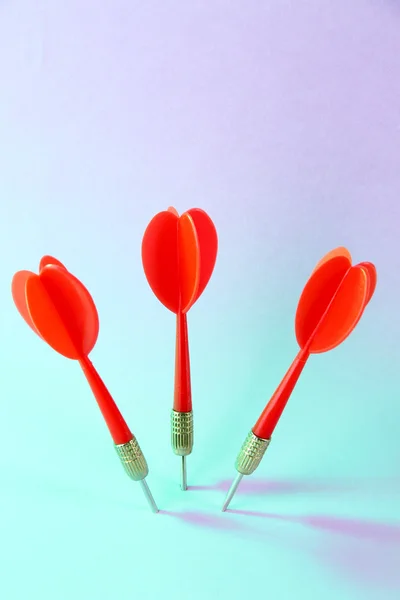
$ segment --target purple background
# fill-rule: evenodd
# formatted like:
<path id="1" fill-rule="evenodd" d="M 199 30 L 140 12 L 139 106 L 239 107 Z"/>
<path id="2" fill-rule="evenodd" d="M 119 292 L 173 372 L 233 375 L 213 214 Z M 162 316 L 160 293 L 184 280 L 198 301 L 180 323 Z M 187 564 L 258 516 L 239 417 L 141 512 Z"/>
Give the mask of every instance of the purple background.
<path id="1" fill-rule="evenodd" d="M 0 0 L 0 250 L 0 323 L 3 338 L 0 415 L 0 473 L 6 491 L 0 495 L 2 597 L 12 600 L 27 596 L 48 599 L 172 598 L 179 599 L 234 598 L 270 593 L 275 598 L 388 600 L 399 598 L 399 370 L 400 78 L 400 5 L 393 0 L 225 1 L 10 1 Z M 42 254 L 54 254 L 90 288 L 100 311 L 101 333 L 93 360 L 146 451 L 151 469 L 150 484 L 160 505 L 172 518 L 149 515 L 138 490 L 121 474 L 101 420 L 76 366 L 61 359 L 26 330 L 11 301 L 9 287 L 14 271 L 35 268 Z M 183 496 L 176 487 L 178 465 L 169 448 L 168 416 L 171 404 L 174 321 L 153 298 L 142 273 L 139 242 L 150 217 L 172 203 L 180 212 L 197 205 L 208 211 L 217 225 L 221 242 L 217 268 L 205 295 L 189 315 L 197 444 L 189 465 L 191 492 Z M 357 330 L 339 350 L 310 361 L 260 470 L 244 484 L 229 515 L 219 512 L 239 445 L 295 354 L 293 317 L 300 290 L 318 259 L 338 245 L 348 246 L 356 261 L 374 261 L 380 274 L 376 293 Z"/>

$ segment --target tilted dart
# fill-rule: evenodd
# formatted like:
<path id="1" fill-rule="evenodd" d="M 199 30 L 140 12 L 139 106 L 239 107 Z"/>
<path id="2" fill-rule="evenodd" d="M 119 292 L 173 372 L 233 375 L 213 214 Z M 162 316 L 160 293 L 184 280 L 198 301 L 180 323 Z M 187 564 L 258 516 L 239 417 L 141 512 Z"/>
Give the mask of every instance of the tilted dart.
<path id="1" fill-rule="evenodd" d="M 297 309 L 295 321 L 295 331 L 300 350 L 297 356 L 243 444 L 235 463 L 238 474 L 227 495 L 221 511 L 226 511 L 243 476 L 252 474 L 259 465 L 270 442 L 272 434 L 281 416 L 291 394 L 310 355 L 329 351 L 344 341 L 356 326 L 372 296 L 376 286 L 376 270 L 373 264 L 366 262 L 353 266 L 350 252 L 341 246 L 327 254 L 316 266 L 301 295 Z"/>
<path id="2" fill-rule="evenodd" d="M 18 311 L 33 331 L 61 355 L 79 362 L 100 408 L 113 440 L 118 455 L 127 474 L 135 481 L 139 481 L 153 512 L 159 512 L 146 481 L 149 470 L 144 456 L 136 439 L 128 427 L 114 401 L 88 357 L 97 340 L 99 329 L 99 320 L 97 310 L 91 295 L 79 280 L 75 277 L 56 259 L 46 255 L 40 262 L 38 274 L 25 270 L 17 272 L 12 279 L 12 296 Z"/>

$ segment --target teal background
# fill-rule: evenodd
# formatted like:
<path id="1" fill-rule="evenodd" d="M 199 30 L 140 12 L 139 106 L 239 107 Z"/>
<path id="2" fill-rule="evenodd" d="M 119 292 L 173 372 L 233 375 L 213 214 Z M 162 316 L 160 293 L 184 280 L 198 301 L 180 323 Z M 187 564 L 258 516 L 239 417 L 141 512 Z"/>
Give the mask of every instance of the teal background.
<path id="1" fill-rule="evenodd" d="M 399 316 L 400 128 L 400 11 L 397 2 L 379 0 L 285 2 L 113 1 L 5 1 L 0 2 L 0 199 L 0 324 L 2 334 L 0 424 L 0 597 L 5 600 L 157 599 L 192 600 L 235 598 L 387 600 L 399 598 L 400 586 Z M 206 292 L 189 314 L 196 447 L 188 462 L 190 491 L 179 491 L 179 460 L 170 450 L 169 419 L 173 393 L 174 319 L 154 298 L 141 271 L 140 248 L 142 234 L 152 216 L 172 203 L 180 212 L 197 205 L 210 213 L 219 231 L 220 249 L 216 268 Z M 331 353 L 312 357 L 283 415 L 262 466 L 240 488 L 228 514 L 220 511 L 241 443 L 297 352 L 292 324 L 300 292 L 315 263 L 338 244 L 348 246 L 356 261 L 374 261 L 379 275 L 377 291 L 352 337 Z M 15 270 L 36 269 L 43 254 L 54 254 L 87 286 L 97 303 L 101 324 L 100 337 L 91 357 L 140 443 L 150 464 L 149 484 L 163 513 L 154 516 L 148 509 L 140 489 L 124 475 L 96 405 L 78 365 L 56 354 L 28 329 L 11 302 L 10 283 Z"/>

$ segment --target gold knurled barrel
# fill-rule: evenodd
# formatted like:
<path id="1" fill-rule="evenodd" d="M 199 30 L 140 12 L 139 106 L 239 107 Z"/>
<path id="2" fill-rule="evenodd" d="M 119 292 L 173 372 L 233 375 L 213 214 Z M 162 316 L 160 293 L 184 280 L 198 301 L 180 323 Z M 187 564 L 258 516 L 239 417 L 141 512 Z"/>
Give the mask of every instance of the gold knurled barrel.
<path id="1" fill-rule="evenodd" d="M 125 470 L 129 477 L 135 481 L 141 481 L 148 475 L 149 471 L 147 463 L 138 442 L 134 436 L 133 439 L 125 444 L 115 445 L 116 451 Z"/>
<path id="2" fill-rule="evenodd" d="M 235 465 L 236 470 L 243 475 L 249 475 L 253 473 L 259 465 L 270 442 L 270 440 L 257 437 L 251 430 L 245 440 L 237 457 Z"/>
<path id="3" fill-rule="evenodd" d="M 172 409 L 171 418 L 171 443 L 174 453 L 179 456 L 186 456 L 192 453 L 194 440 L 193 417 L 193 412 L 178 412 Z"/>

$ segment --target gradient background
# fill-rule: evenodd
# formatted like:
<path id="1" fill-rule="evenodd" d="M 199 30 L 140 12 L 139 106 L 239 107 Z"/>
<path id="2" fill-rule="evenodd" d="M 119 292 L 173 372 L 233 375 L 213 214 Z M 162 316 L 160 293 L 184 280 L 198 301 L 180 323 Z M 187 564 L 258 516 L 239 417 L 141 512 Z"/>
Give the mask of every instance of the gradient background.
<path id="1" fill-rule="evenodd" d="M 157 599 L 194 600 L 250 597 L 383 600 L 400 597 L 399 311 L 400 137 L 400 5 L 393 0 L 310 1 L 134 1 L 122 0 L 0 1 L 1 318 L 0 485 L 0 596 L 5 600 Z M 170 451 L 169 420 L 173 389 L 174 319 L 152 295 L 143 274 L 140 257 L 141 236 L 152 215 L 172 204 L 180 211 L 197 205 L 210 213 L 219 231 L 220 251 L 214 277 L 189 318 L 196 431 L 195 451 L 189 460 L 189 491 L 184 494 L 178 489 L 179 461 Z M 219 513 L 239 446 L 297 352 L 293 331 L 293 317 L 303 284 L 320 257 L 339 244 L 348 246 L 356 261 L 375 261 L 379 276 L 377 291 L 356 331 L 342 346 L 328 354 L 312 357 L 284 414 L 262 467 L 241 486 L 228 514 Z M 12 304 L 9 284 L 16 269 L 36 269 L 41 255 L 54 254 L 87 285 L 98 305 L 102 330 L 92 358 L 145 451 L 150 467 L 149 483 L 164 514 L 150 514 L 140 489 L 123 474 L 98 410 L 78 366 L 57 355 L 29 331 Z"/>

